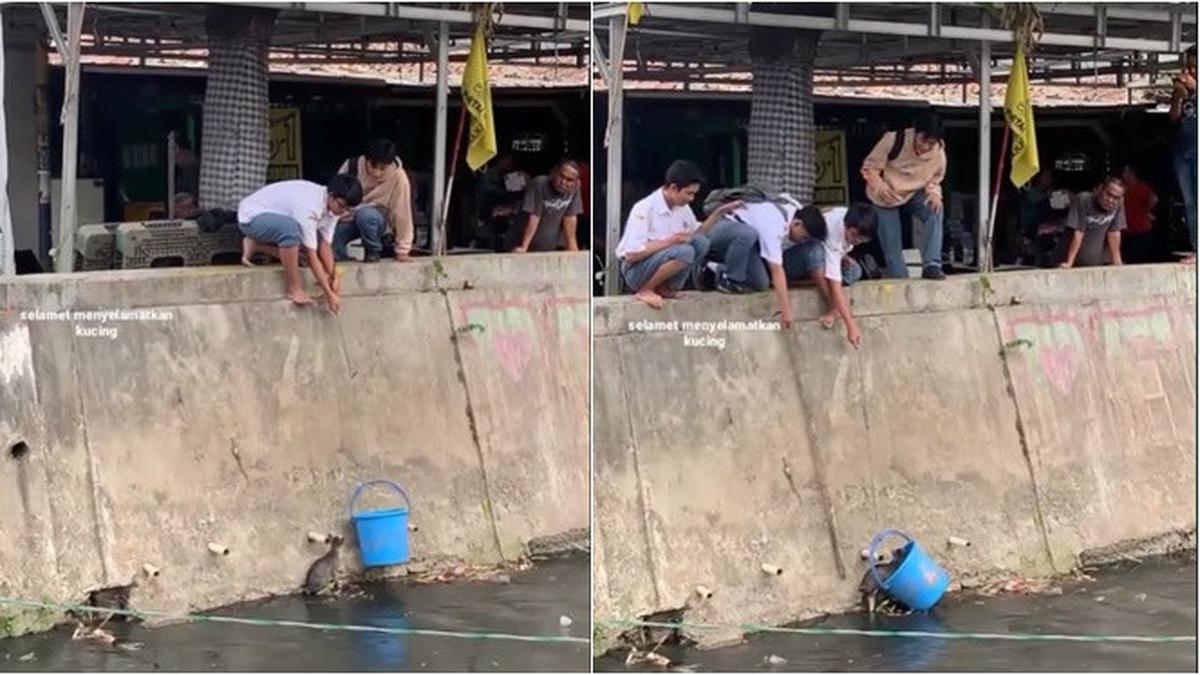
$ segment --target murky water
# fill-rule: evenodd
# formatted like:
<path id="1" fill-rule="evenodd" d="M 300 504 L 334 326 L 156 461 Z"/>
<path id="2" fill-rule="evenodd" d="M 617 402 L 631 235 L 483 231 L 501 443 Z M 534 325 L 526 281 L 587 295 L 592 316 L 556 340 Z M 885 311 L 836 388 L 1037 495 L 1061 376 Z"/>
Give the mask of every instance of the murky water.
<path id="1" fill-rule="evenodd" d="M 1159 644 L 1129 643 L 1017 642 L 1003 641 L 764 634 L 752 636 L 743 644 L 712 650 L 666 646 L 658 651 L 674 661 L 705 671 L 1182 671 L 1197 672 L 1197 643 Z M 1094 574 L 1096 581 L 1067 585 L 1062 596 L 1013 596 L 958 600 L 940 605 L 932 615 L 879 619 L 873 627 L 864 616 L 834 617 L 817 625 L 842 628 L 880 628 L 927 631 L 1160 636 L 1195 635 L 1197 627 L 1196 562 L 1160 561 Z M 597 660 L 596 670 L 625 670 L 623 651 Z M 787 659 L 785 663 L 767 661 L 771 656 Z"/>
<path id="2" fill-rule="evenodd" d="M 192 623 L 153 628 L 137 625 L 110 624 L 117 637 L 143 644 L 136 652 L 88 641 L 70 641 L 71 629 L 0 641 L 0 671 L 563 671 L 588 671 L 592 657 L 587 643 L 534 643 L 499 640 L 323 631 L 304 628 L 266 627 L 209 623 Z M 287 597 L 225 608 L 212 614 L 309 622 L 557 636 L 589 637 L 589 567 L 586 558 L 542 563 L 532 569 L 514 574 L 509 584 L 464 581 L 434 585 L 379 584 L 368 588 L 366 597 L 334 599 Z M 559 625 L 563 614 L 573 619 L 569 628 Z"/>

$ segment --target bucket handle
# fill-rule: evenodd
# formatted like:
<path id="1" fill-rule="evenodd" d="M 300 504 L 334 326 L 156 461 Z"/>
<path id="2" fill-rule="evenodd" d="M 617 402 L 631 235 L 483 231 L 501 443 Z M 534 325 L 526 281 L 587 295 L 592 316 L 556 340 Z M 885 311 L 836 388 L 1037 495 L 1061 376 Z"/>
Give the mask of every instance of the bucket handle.
<path id="1" fill-rule="evenodd" d="M 404 497 L 406 509 L 411 511 L 411 502 L 408 496 L 402 487 L 396 483 L 385 479 L 376 479 L 378 480 L 367 481 L 358 485 L 353 494 L 349 504 L 351 520 L 353 520 L 355 512 L 355 505 L 362 492 L 369 487 L 377 485 L 387 485 Z"/>
<path id="2" fill-rule="evenodd" d="M 880 544 L 889 536 L 894 535 L 899 536 L 910 542 L 914 541 L 912 537 L 901 531 L 893 529 L 886 529 L 875 535 L 871 541 L 868 551 L 868 563 L 870 572 L 878 587 L 887 591 L 887 587 L 883 582 L 878 574 L 877 563 L 877 550 Z"/>

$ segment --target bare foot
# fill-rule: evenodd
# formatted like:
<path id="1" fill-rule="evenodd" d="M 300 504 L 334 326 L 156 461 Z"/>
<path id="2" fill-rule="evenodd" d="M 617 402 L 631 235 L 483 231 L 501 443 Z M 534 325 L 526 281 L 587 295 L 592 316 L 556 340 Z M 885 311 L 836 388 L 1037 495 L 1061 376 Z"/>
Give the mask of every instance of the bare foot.
<path id="1" fill-rule="evenodd" d="M 635 294 L 636 298 L 654 309 L 662 309 L 665 304 L 664 298 L 652 290 L 646 289 Z"/>
<path id="2" fill-rule="evenodd" d="M 296 290 L 287 292 L 286 297 L 298 306 L 312 305 L 316 302 L 302 289 L 298 289 Z"/>
<path id="3" fill-rule="evenodd" d="M 818 320 L 824 329 L 831 329 L 834 325 L 836 321 L 836 315 L 833 311 L 821 315 Z"/>
<path id="4" fill-rule="evenodd" d="M 657 294 L 666 299 L 674 299 L 679 295 L 679 291 L 669 288 L 662 288 L 657 290 Z"/>
<path id="5" fill-rule="evenodd" d="M 242 248 L 242 257 L 241 261 L 244 266 L 253 267 L 254 265 L 251 259 L 256 251 L 255 241 L 248 237 L 243 237 Z"/>
<path id="6" fill-rule="evenodd" d="M 1192 265 L 1196 264 L 1197 256 L 1196 254 L 1191 254 L 1186 256 L 1180 260 L 1181 263 L 1187 265 Z"/>

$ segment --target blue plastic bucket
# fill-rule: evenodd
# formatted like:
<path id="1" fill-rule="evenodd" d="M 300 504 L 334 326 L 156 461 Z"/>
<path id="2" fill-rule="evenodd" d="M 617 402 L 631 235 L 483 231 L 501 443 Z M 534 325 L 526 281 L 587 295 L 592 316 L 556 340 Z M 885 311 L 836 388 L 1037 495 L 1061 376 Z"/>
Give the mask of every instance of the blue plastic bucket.
<path id="1" fill-rule="evenodd" d="M 409 561 L 408 520 L 411 504 L 409 498 L 401 486 L 388 480 L 374 480 L 360 484 L 355 490 L 350 501 L 350 517 L 356 529 L 361 561 L 364 567 L 376 567 L 400 564 Z M 355 504 L 362 492 L 367 488 L 376 485 L 387 485 L 404 498 L 404 507 L 355 512 Z"/>
<path id="2" fill-rule="evenodd" d="M 920 546 L 913 538 L 900 531 L 889 529 L 881 532 L 872 539 L 869 549 L 869 569 L 877 585 L 893 598 L 902 602 L 913 610 L 925 611 L 937 604 L 949 586 L 949 576 Z M 904 538 L 908 543 L 903 547 L 898 564 L 886 579 L 881 579 L 876 563 L 878 546 L 888 537 L 893 535 Z"/>

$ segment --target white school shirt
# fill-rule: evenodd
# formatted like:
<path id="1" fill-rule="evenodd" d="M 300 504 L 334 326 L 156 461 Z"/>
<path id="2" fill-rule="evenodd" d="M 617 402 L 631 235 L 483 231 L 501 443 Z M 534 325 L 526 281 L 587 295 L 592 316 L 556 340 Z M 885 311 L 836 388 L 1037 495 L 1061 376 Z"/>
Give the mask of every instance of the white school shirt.
<path id="1" fill-rule="evenodd" d="M 623 235 L 616 249 L 617 258 L 624 259 L 626 255 L 644 250 L 649 241 L 665 239 L 677 233 L 692 233 L 700 227 L 690 206 L 669 207 L 660 188 L 634 205 L 630 212 Z"/>
<path id="2" fill-rule="evenodd" d="M 827 235 L 824 241 L 825 277 L 830 281 L 841 283 L 842 279 L 842 261 L 850 249 L 846 242 L 844 220 L 848 211 L 847 207 L 835 207 L 823 213 L 827 228 Z"/>
<path id="3" fill-rule="evenodd" d="M 782 265 L 783 250 L 794 244 L 789 239 L 790 224 L 797 210 L 793 205 L 777 205 L 772 202 L 761 202 L 746 205 L 734 211 L 730 217 L 752 227 L 758 234 L 760 255 L 766 262 Z"/>
<path id="4" fill-rule="evenodd" d="M 289 180 L 269 184 L 243 199 L 238 206 L 238 222 L 249 223 L 254 217 L 266 213 L 282 215 L 292 218 L 300 225 L 302 244 L 309 249 L 316 249 L 318 232 L 326 242 L 332 242 L 338 218 L 329 213 L 326 203 L 327 190 L 324 186 L 304 180 Z"/>

